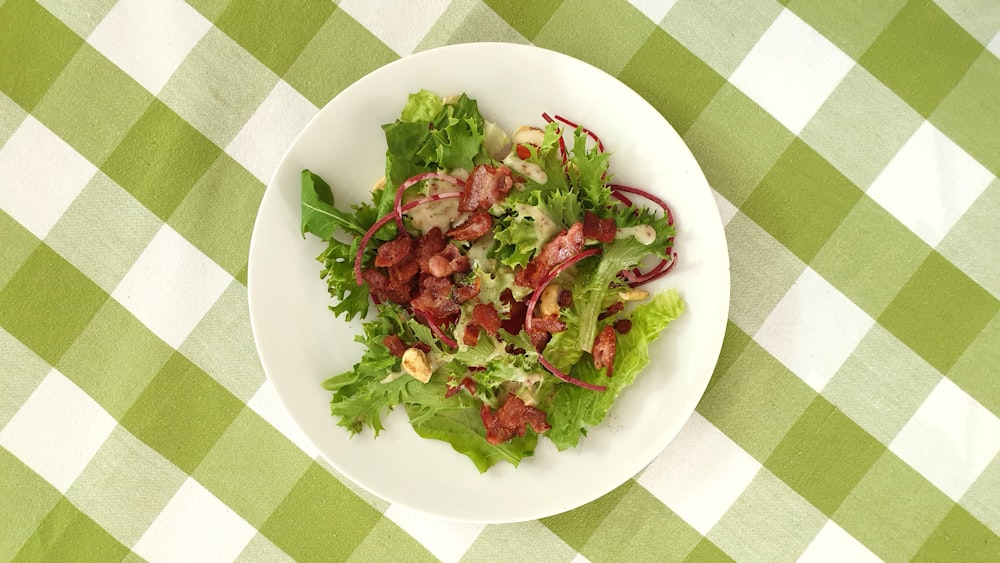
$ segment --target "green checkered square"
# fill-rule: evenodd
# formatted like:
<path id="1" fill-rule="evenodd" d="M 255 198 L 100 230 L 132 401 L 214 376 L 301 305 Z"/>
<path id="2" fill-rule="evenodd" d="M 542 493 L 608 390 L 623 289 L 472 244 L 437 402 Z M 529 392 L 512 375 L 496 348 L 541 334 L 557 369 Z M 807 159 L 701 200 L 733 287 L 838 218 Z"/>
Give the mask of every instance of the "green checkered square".
<path id="1" fill-rule="evenodd" d="M 22 343 L 0 327 L 0 430 L 6 425 L 50 371 L 51 367 Z"/>
<path id="2" fill-rule="evenodd" d="M 105 174 L 97 172 L 46 236 L 46 243 L 98 285 L 110 294 L 126 274 L 163 224 L 160 220 Z"/>
<path id="3" fill-rule="evenodd" d="M 981 163 L 996 175 L 1000 175 L 1000 145 L 997 141 L 997 133 L 1000 129 L 1000 103 L 997 103 L 997 92 L 1000 92 L 1000 60 L 993 53 L 983 52 L 971 66 L 948 96 L 939 105 L 930 118 L 935 125 Z"/>
<path id="4" fill-rule="evenodd" d="M 239 401 L 181 354 L 175 353 L 167 361 L 126 414 L 121 418 L 121 423 L 137 437 L 190 475 L 244 406 Z"/>
<path id="5" fill-rule="evenodd" d="M 865 190 L 917 129 L 923 120 L 915 111 L 862 67 L 857 66 L 852 69 L 815 114 L 801 134 L 802 138 L 854 183 Z"/>
<path id="6" fill-rule="evenodd" d="M 937 250 L 946 258 L 995 296 L 1000 298 L 1000 278 L 997 274 L 997 264 L 1000 264 L 1000 230 L 996 229 L 997 211 L 1000 207 L 1000 180 L 995 180 L 973 204 L 939 244 Z"/>
<path id="7" fill-rule="evenodd" d="M 787 3 L 788 8 L 854 59 L 860 57 L 904 6 L 907 0 L 884 0 L 877 2 L 871 2 L 864 0 L 842 0 L 834 3 L 822 0 L 792 0 Z"/>
<path id="8" fill-rule="evenodd" d="M 688 555 L 684 560 L 685 563 L 730 563 L 734 561 L 730 556 L 723 551 L 708 538 L 702 538 L 696 546 Z"/>
<path id="9" fill-rule="evenodd" d="M 210 21 L 215 22 L 230 4 L 231 0 L 185 0 L 186 2 Z"/>
<path id="10" fill-rule="evenodd" d="M 113 538 L 108 532 L 64 498 L 60 500 L 39 525 L 32 536 L 28 538 L 15 558 L 16 561 L 56 561 L 103 562 L 123 559 L 130 550 Z"/>
<path id="11" fill-rule="evenodd" d="M 7 142 L 28 115 L 26 111 L 20 107 L 17 103 L 0 91 L 0 149 Z"/>
<path id="12" fill-rule="evenodd" d="M 978 519 L 991 529 L 993 533 L 1000 535 L 1000 505 L 997 501 L 1000 497 L 1000 454 L 986 467 L 978 478 L 962 497 L 960 504 Z"/>
<path id="13" fill-rule="evenodd" d="M 725 83 L 725 79 L 660 28 L 657 27 L 620 73 L 619 78 L 647 100 L 683 135 Z"/>
<path id="14" fill-rule="evenodd" d="M 877 320 L 942 373 L 947 372 L 969 345 L 1000 309 L 1000 302 L 938 253 L 933 251 L 903 287 L 897 296 Z"/>
<path id="15" fill-rule="evenodd" d="M 20 267 L 42 242 L 4 211 L 0 210 L 0 238 L 3 242 L 4 252 L 4 260 L 0 262 L 0 290 L 14 277 Z"/>
<path id="16" fill-rule="evenodd" d="M 837 510 L 833 518 L 841 527 L 885 560 L 894 561 L 910 560 L 954 503 L 928 481 L 890 451 L 885 451 Z"/>
<path id="17" fill-rule="evenodd" d="M 135 81 L 91 46 L 85 44 L 76 53 L 34 110 L 34 115 L 50 129 L 92 162 L 99 165 L 110 155 L 129 130 L 139 119 L 152 102 L 153 96 Z M 82 98 L 88 101 L 83 107 L 77 102 Z"/>
<path id="18" fill-rule="evenodd" d="M 221 150 L 163 103 L 157 100 L 148 109 L 102 166 L 104 172 L 160 218 L 166 220 L 217 157 Z"/>
<path id="19" fill-rule="evenodd" d="M 539 33 L 558 8 L 562 5 L 562 0 L 483 0 L 487 5 L 522 35 L 529 40 L 533 40 Z"/>
<path id="20" fill-rule="evenodd" d="M 683 137 L 701 166 L 710 185 L 734 205 L 741 206 L 775 163 L 796 137 L 764 110 L 732 85 L 726 83 L 687 131 Z"/>
<path id="21" fill-rule="evenodd" d="M 1000 30 L 1000 11 L 996 2 L 992 0 L 935 0 L 936 3 L 967 31 L 981 43 L 988 44 Z"/>
<path id="22" fill-rule="evenodd" d="M 941 374 L 881 326 L 875 324 L 822 391 L 824 396 L 869 433 L 884 444 L 889 444 L 917 410 L 940 379 Z"/>
<path id="23" fill-rule="evenodd" d="M 15 507 L 15 510 L 8 509 L 0 511 L 0 529 L 4 531 L 0 536 L 0 560 L 11 561 L 45 517 L 60 500 L 63 496 L 45 480 L 25 465 L 5 448 L 0 448 L 0 475 L 4 475 L 0 482 L 0 502 L 5 507 Z"/>
<path id="24" fill-rule="evenodd" d="M 800 139 L 795 140 L 789 147 L 742 206 L 742 210 L 803 261 L 808 263 L 820 250 L 864 193 Z"/>
<path id="25" fill-rule="evenodd" d="M 265 186 L 231 157 L 222 152 L 198 181 L 170 217 L 170 225 L 214 261 L 235 276 L 246 267 L 254 221 L 264 192 Z"/>
<path id="26" fill-rule="evenodd" d="M 730 320 L 727 323 L 723 342 L 718 361 L 717 362 L 712 377 L 709 382 L 708 389 L 712 388 L 735 363 L 751 341 L 751 337 Z"/>
<path id="27" fill-rule="evenodd" d="M 344 560 L 353 552 L 379 520 L 383 518 L 379 512 L 371 507 L 338 482 L 328 471 L 316 463 L 312 463 L 278 507 L 260 528 L 261 533 L 296 560 Z M 330 517 L 333 513 L 345 516 L 337 519 L 336 527 L 331 529 Z"/>
<path id="28" fill-rule="evenodd" d="M 389 507 L 391 503 L 373 494 L 342 474 L 327 461 L 325 457 L 318 455 L 315 461 L 332 476 L 355 495 L 377 511 L 383 514 Z"/>
<path id="29" fill-rule="evenodd" d="M 124 545 L 133 546 L 152 523 L 188 477 L 178 468 L 127 431 L 119 425 L 110 435 L 66 494 L 67 498 L 99 524 Z"/>
<path id="30" fill-rule="evenodd" d="M 578 553 L 537 520 L 518 523 L 486 526 L 463 556 L 463 561 L 490 561 L 496 563 L 521 563 L 525 561 L 570 561 Z M 510 549 L 510 545 L 515 542 L 519 546 L 517 550 Z M 358 558 L 356 552 L 355 557 L 359 562 L 364 560 Z"/>
<path id="31" fill-rule="evenodd" d="M 984 328 L 947 373 L 948 378 L 953 381 L 984 406 L 1000 417 L 1000 388 L 997 369 L 1000 364 L 1000 331 L 1000 313 L 998 313 Z"/>
<path id="32" fill-rule="evenodd" d="M 403 561 L 417 563 L 425 562 L 432 563 L 440 561 L 421 544 L 402 530 L 388 518 L 381 518 L 375 524 L 347 559 L 347 563 L 367 563 L 375 561 Z M 484 559 L 492 562 L 503 561 L 496 556 L 502 556 L 510 552 L 509 544 L 505 544 L 503 549 L 500 553 L 494 552 Z M 475 561 L 476 557 L 470 557 L 471 550 L 463 557 L 463 561 Z M 524 537 L 525 542 L 531 541 L 531 537 Z M 519 549 L 522 553 L 531 549 Z M 542 527 L 537 522 L 536 527 Z M 518 561 L 523 562 L 524 558 Z"/>
<path id="33" fill-rule="evenodd" d="M 416 47 L 415 52 L 445 45 L 476 42 L 499 42 L 523 44 L 529 43 L 523 36 L 480 0 L 454 0 Z M 476 22 L 476 25 L 469 25 L 469 22 Z"/>
<path id="34" fill-rule="evenodd" d="M 616 506 L 621 502 L 630 488 L 637 486 L 633 481 L 629 481 L 601 497 L 576 509 L 539 520 L 544 525 L 575 550 L 579 551 L 594 534 L 602 523 Z"/>
<path id="35" fill-rule="evenodd" d="M 766 467 L 816 507 L 828 515 L 832 515 L 862 477 L 885 449 L 885 447 L 821 396 L 814 400 L 785 436 L 765 463 Z M 824 468 L 821 473 L 816 468 Z"/>
<path id="36" fill-rule="evenodd" d="M 39 245 L 25 261 L 21 268 L 0 292 L 0 325 L 29 347 L 50 365 L 54 365 L 82 331 L 109 296 L 75 268 L 46 245 Z"/>
<path id="37" fill-rule="evenodd" d="M 217 28 L 213 27 L 192 50 L 164 87 L 159 96 L 174 111 L 220 147 L 226 147 L 239 132 L 277 82 L 279 78 L 228 36 Z"/>
<path id="38" fill-rule="evenodd" d="M 591 561 L 639 561 L 654 553 L 658 559 L 675 561 L 680 560 L 693 550 L 702 537 L 698 532 L 645 489 L 634 481 L 629 481 L 620 502 L 615 506 L 579 551 Z"/>
<path id="39" fill-rule="evenodd" d="M 218 440 L 194 472 L 193 477 L 250 523 L 259 528 L 303 475 L 313 461 L 251 409 L 245 407 Z M 240 479 L 234 479 L 233 474 L 240 475 Z"/>
<path id="40" fill-rule="evenodd" d="M 708 534 L 708 538 L 738 561 L 747 560 L 764 561 L 793 560 L 804 551 L 828 519 L 778 478 L 766 470 L 761 470 L 733 505 Z"/>
<path id="41" fill-rule="evenodd" d="M 65 67 L 83 42 L 81 38 L 33 0 L 9 0 L 0 6 L 0 90 L 27 111 L 32 111 L 48 89 Z"/>
<path id="42" fill-rule="evenodd" d="M 730 319 L 746 332 L 752 334 L 756 332 L 807 266 L 784 246 L 744 214 L 738 212 L 725 228 L 727 240 L 740 241 L 739 245 L 732 245 L 730 253 L 731 288 Z"/>
<path id="43" fill-rule="evenodd" d="M 932 249 L 883 208 L 867 197 L 863 197 L 846 216 L 811 263 L 811 267 L 871 316 L 876 317 L 885 310 L 917 269 L 931 253 Z"/>
<path id="44" fill-rule="evenodd" d="M 580 0 L 570 3 L 562 3 L 533 40 L 536 45 L 565 53 L 587 62 L 613 75 L 617 75 L 636 52 L 637 52 L 656 25 L 624 0 Z M 574 33 L 565 33 L 570 28 Z"/>
<path id="45" fill-rule="evenodd" d="M 251 562 L 266 561 L 272 563 L 294 563 L 294 560 L 260 533 L 257 533 L 250 541 L 236 560 L 243 562 Z"/>
<path id="46" fill-rule="evenodd" d="M 60 371 L 97 401 L 112 416 L 120 418 L 129 410 L 149 383 L 157 374 L 174 351 L 155 335 L 115 300 L 107 300 L 56 366 Z"/>
<path id="47" fill-rule="evenodd" d="M 38 3 L 80 36 L 87 38 L 114 5 L 116 0 L 38 0 Z"/>
<path id="48" fill-rule="evenodd" d="M 755 342 L 751 341 L 726 373 L 716 376 L 697 407 L 697 411 L 761 463 L 768 458 L 782 439 L 812 402 L 816 395 L 813 390 Z M 752 420 L 754 424 L 747 424 L 747 420 Z"/>
<path id="49" fill-rule="evenodd" d="M 931 0 L 910 0 L 859 60 L 872 74 L 895 92 L 923 116 L 929 116 L 960 80 L 965 72 L 984 48 Z"/>
<path id="50" fill-rule="evenodd" d="M 700 0 L 679 0 L 670 10 L 661 25 L 669 33 L 722 76 L 729 77 L 783 9 L 778 2 L 753 0 L 738 0 L 734 2 L 717 3 Z"/>
<path id="51" fill-rule="evenodd" d="M 247 291 L 243 285 L 234 281 L 205 315 L 181 346 L 180 351 L 215 380 L 244 402 L 249 401 L 266 378 L 255 349 L 250 324 Z"/>
<path id="52" fill-rule="evenodd" d="M 368 73 L 398 58 L 393 51 L 344 11 L 336 10 L 317 32 L 285 74 L 285 80 L 316 106 L 322 107 L 342 90 Z M 338 58 L 335 64 L 331 64 L 331 53 L 348 53 L 352 55 Z"/>
<path id="53" fill-rule="evenodd" d="M 984 561 L 995 560 L 1000 552 L 1000 537 L 991 531 L 961 506 L 954 506 L 931 536 L 926 541 L 914 558 L 915 561 Z"/>
<path id="54" fill-rule="evenodd" d="M 286 72 L 336 7 L 327 0 L 294 0 L 278 3 L 259 2 L 252 0 L 232 0 L 219 16 L 215 24 L 280 77 Z"/>

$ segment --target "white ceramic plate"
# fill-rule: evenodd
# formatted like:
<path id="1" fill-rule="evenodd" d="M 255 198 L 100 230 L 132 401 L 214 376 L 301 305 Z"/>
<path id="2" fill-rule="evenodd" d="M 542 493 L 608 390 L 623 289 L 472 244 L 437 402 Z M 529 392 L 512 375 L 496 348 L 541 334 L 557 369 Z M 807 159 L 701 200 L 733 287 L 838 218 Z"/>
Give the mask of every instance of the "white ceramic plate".
<path id="1" fill-rule="evenodd" d="M 250 252 L 248 280 L 251 319 L 258 352 L 266 372 L 293 419 L 337 470 L 381 498 L 446 519 L 496 523 L 536 519 L 569 510 L 602 496 L 636 474 L 664 449 L 693 411 L 707 385 L 719 355 L 727 317 L 730 284 L 727 248 L 719 213 L 702 171 L 681 138 L 654 108 L 625 85 L 600 70 L 566 55 L 522 45 L 481 43 L 444 47 L 409 56 L 379 69 L 350 86 L 323 108 L 288 150 L 265 193 L 254 228 Z M 375 440 L 369 430 L 353 438 L 329 414 L 330 394 L 319 386 L 324 379 L 351 368 L 363 351 L 353 339 L 362 325 L 337 319 L 328 311 L 329 299 L 316 257 L 326 246 L 312 236 L 304 241 L 300 234 L 300 171 L 308 167 L 332 185 L 339 207 L 368 199 L 371 185 L 384 173 L 385 142 L 380 125 L 396 120 L 408 94 L 425 88 L 443 95 L 465 92 L 478 101 L 482 114 L 509 132 L 521 124 L 540 124 L 543 110 L 577 120 L 599 134 L 610 152 L 615 182 L 642 187 L 666 198 L 677 217 L 678 266 L 658 287 L 677 287 L 688 309 L 653 345 L 651 365 L 619 399 L 602 425 L 591 430 L 576 449 L 560 452 L 542 438 L 535 454 L 517 468 L 501 463 L 484 474 L 444 442 L 422 439 L 413 432 L 401 407 L 386 418 L 386 430 Z"/>

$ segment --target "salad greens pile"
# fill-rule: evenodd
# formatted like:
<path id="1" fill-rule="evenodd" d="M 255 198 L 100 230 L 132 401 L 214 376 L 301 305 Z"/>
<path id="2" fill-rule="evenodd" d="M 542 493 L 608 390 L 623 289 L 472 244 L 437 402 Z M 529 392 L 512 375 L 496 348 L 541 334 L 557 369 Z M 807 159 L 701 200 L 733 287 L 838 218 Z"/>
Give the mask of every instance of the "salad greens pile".
<path id="1" fill-rule="evenodd" d="M 648 347 L 683 310 L 683 302 L 674 289 L 643 299 L 641 268 L 660 260 L 658 276 L 673 257 L 674 228 L 669 213 L 634 205 L 610 183 L 609 155 L 588 130 L 551 120 L 532 143 L 511 143 L 507 134 L 481 116 L 476 101 L 464 95 L 446 101 L 430 91 L 411 94 L 398 120 L 383 127 L 387 144 L 385 184 L 373 190 L 371 200 L 349 208 L 337 207 L 332 188 L 309 170 L 302 171 L 302 234 L 311 233 L 329 244 L 318 258 L 334 304 L 330 308 L 338 317 L 366 319 L 358 339 L 367 349 L 352 369 L 329 378 L 322 386 L 332 392 L 331 413 L 354 434 L 371 427 L 377 437 L 386 411 L 402 405 L 419 436 L 446 441 L 483 471 L 502 460 L 516 465 L 535 450 L 539 435 L 545 435 L 560 451 L 576 446 L 589 427 L 600 424 L 617 398 L 649 362 Z M 481 164 L 492 170 L 510 167 L 514 185 L 488 208 L 491 230 L 473 240 L 448 239 L 469 263 L 447 277 L 452 288 L 475 288 L 475 295 L 451 298 L 457 312 L 444 318 L 423 314 L 405 299 L 391 299 L 358 272 L 374 270 L 380 247 L 400 237 L 418 240 L 430 230 L 408 216 L 444 185 L 454 192 L 466 190 L 465 178 Z M 525 270 L 534 266 L 559 274 L 550 281 L 561 289 L 556 328 L 540 336 L 512 320 L 515 309 L 535 302 L 546 286 L 524 285 Z M 538 263 L 547 246 L 586 218 L 613 222 L 614 237 L 587 238 L 581 251 L 561 265 Z M 521 423 L 510 439 L 499 440 L 485 428 L 515 398 L 544 418 L 544 425 Z M 416 349 L 430 374 L 426 383 L 411 373 L 397 344 Z M 491 306 L 505 324 L 499 329 L 478 326 L 477 306 Z M 610 333 L 612 366 L 600 366 L 594 339 Z M 457 198 L 433 202 L 451 214 L 453 228 L 469 217 L 457 212 Z M 441 178 L 413 182 L 414 176 L 439 172 Z M 401 198 L 412 210 L 399 214 Z M 414 280 L 415 292 L 429 291 Z M 529 306 L 527 316 L 541 317 Z"/>

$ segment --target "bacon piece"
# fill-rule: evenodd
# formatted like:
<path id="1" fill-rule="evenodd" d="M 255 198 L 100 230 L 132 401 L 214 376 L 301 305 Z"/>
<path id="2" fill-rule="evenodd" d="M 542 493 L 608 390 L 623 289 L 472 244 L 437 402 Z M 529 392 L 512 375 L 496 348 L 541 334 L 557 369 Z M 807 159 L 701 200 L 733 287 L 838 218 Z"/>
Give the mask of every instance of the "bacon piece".
<path id="1" fill-rule="evenodd" d="M 591 239 L 595 239 L 603 243 L 610 243 L 614 241 L 617 228 L 613 219 L 609 218 L 605 219 L 601 219 L 591 211 L 586 211 L 583 224 L 583 231 L 585 238 Z"/>
<path id="2" fill-rule="evenodd" d="M 537 317 L 532 317 L 532 331 L 543 331 L 549 333 L 553 333 L 565 331 L 568 326 L 554 315 L 547 315 L 549 316 Z"/>
<path id="3" fill-rule="evenodd" d="M 484 211 L 489 209 L 509 192 L 513 184 L 510 169 L 505 166 L 494 167 L 486 164 L 482 164 L 475 167 L 467 179 L 459 200 L 459 210 L 465 212 Z"/>
<path id="4" fill-rule="evenodd" d="M 378 267 L 390 267 L 398 264 L 410 256 L 414 243 L 413 238 L 406 233 L 402 233 L 394 239 L 386 242 L 379 246 L 375 260 L 374 265 Z"/>
<path id="5" fill-rule="evenodd" d="M 472 317 L 473 322 L 485 329 L 488 334 L 495 337 L 501 325 L 501 320 L 497 311 L 493 304 L 485 304 L 479 303 L 473 308 Z"/>
<path id="6" fill-rule="evenodd" d="M 480 283 L 478 277 L 477 277 L 472 284 L 459 284 L 455 286 L 455 298 L 458 303 L 463 303 L 477 296 L 480 291 Z"/>
<path id="7" fill-rule="evenodd" d="M 455 394 L 460 390 L 464 388 L 472 395 L 476 394 L 477 388 L 476 382 L 471 377 L 465 377 L 457 386 L 449 388 L 446 392 L 445 398 L 449 398 Z"/>
<path id="8" fill-rule="evenodd" d="M 377 295 L 383 295 L 388 288 L 389 280 L 385 273 L 374 269 L 367 269 L 362 272 L 362 279 L 369 285 L 371 292 Z"/>
<path id="9" fill-rule="evenodd" d="M 422 280 L 419 293 L 410 303 L 413 309 L 420 311 L 432 317 L 442 319 L 460 312 L 460 307 L 453 295 L 454 284 L 447 278 L 440 278 L 429 276 Z"/>
<path id="10" fill-rule="evenodd" d="M 431 257 L 428 262 L 427 267 L 425 271 L 436 277 L 443 277 L 450 276 L 455 270 L 450 261 L 441 254 L 438 254 Z"/>
<path id="11" fill-rule="evenodd" d="M 571 226 L 568 230 L 564 229 L 544 246 L 541 252 L 529 263 L 527 267 L 519 271 L 515 276 L 515 283 L 525 287 L 535 287 L 552 268 L 579 253 L 583 250 L 584 242 L 583 226 L 580 221 Z"/>
<path id="12" fill-rule="evenodd" d="M 474 321 L 470 321 L 465 328 L 462 339 L 464 344 L 468 346 L 474 346 L 478 343 L 479 337 L 479 331 L 480 327 Z"/>
<path id="13" fill-rule="evenodd" d="M 533 328 L 532 330 L 527 332 L 528 336 L 534 347 L 537 351 L 542 351 L 545 347 L 551 338 L 551 333 Z"/>
<path id="14" fill-rule="evenodd" d="M 414 251 L 414 258 L 419 265 L 422 271 L 426 272 L 429 259 L 444 250 L 446 242 L 442 233 L 438 227 L 435 227 L 417 239 Z"/>
<path id="15" fill-rule="evenodd" d="M 407 349 L 407 347 L 397 335 L 389 335 L 384 338 L 382 342 L 389 350 L 392 355 L 399 357 L 401 357 Z"/>
<path id="16" fill-rule="evenodd" d="M 469 219 L 462 224 L 448 231 L 445 235 L 457 240 L 468 241 L 473 241 L 490 231 L 492 224 L 492 216 L 488 213 L 484 211 L 480 211 L 469 217 Z"/>
<path id="17" fill-rule="evenodd" d="M 388 268 L 390 283 L 395 282 L 402 284 L 408 283 L 411 279 L 419 273 L 420 269 L 416 261 L 414 261 L 410 255 L 406 255 L 404 258 Z"/>
<path id="18" fill-rule="evenodd" d="M 523 400 L 514 395 L 510 395 L 499 409 L 494 414 L 488 405 L 483 405 L 480 412 L 486 431 L 488 442 L 495 445 L 505 442 L 516 436 L 524 436 L 526 432 L 526 426 L 530 425 L 536 433 L 544 432 L 551 428 L 546 419 L 546 413 L 534 407 L 526 406 Z"/>
<path id="19" fill-rule="evenodd" d="M 616 336 L 613 326 L 605 326 L 597 336 L 592 347 L 592 352 L 595 368 L 599 370 L 603 368 L 607 368 L 607 376 L 611 377 L 614 363 L 616 347 Z"/>

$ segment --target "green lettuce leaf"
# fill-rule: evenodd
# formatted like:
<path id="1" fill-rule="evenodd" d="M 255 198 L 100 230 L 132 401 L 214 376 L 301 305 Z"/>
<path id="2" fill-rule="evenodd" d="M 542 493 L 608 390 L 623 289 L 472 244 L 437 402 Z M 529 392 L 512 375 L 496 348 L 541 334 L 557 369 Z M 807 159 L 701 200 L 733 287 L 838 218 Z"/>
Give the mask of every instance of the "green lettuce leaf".
<path id="1" fill-rule="evenodd" d="M 402 111 L 400 120 L 408 122 L 429 122 L 443 109 L 444 103 L 442 98 L 438 95 L 430 91 L 421 89 L 419 92 L 408 95 L 408 100 Z"/>

